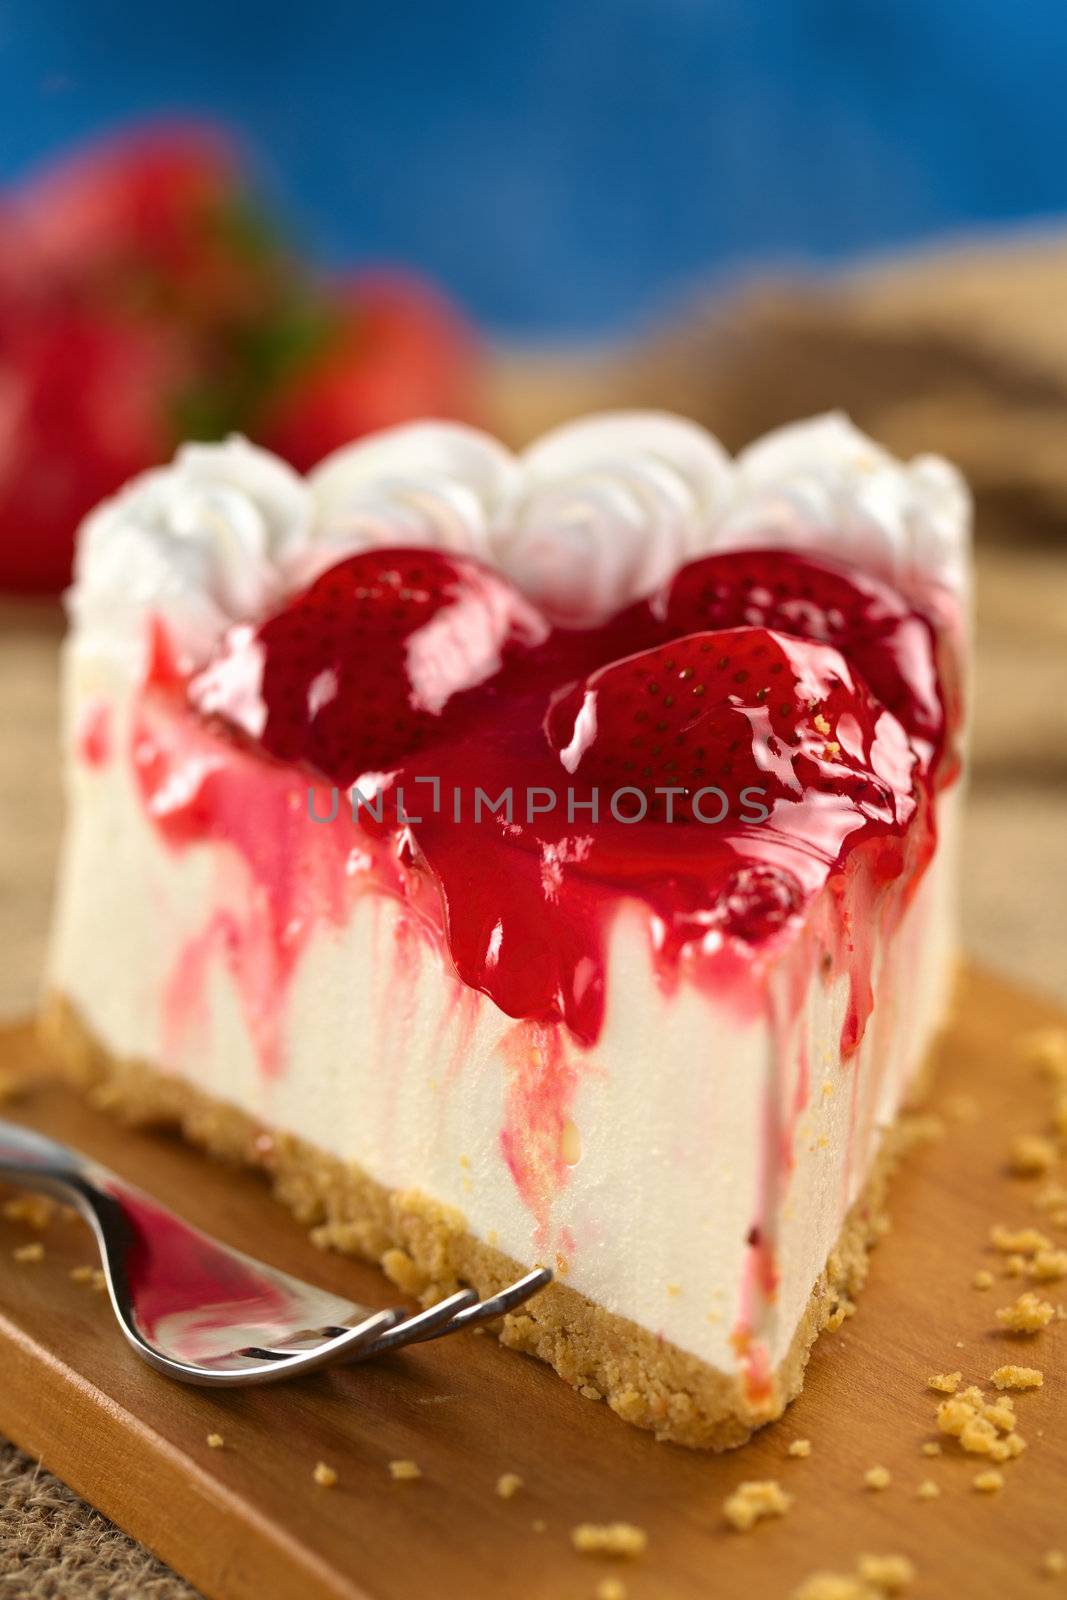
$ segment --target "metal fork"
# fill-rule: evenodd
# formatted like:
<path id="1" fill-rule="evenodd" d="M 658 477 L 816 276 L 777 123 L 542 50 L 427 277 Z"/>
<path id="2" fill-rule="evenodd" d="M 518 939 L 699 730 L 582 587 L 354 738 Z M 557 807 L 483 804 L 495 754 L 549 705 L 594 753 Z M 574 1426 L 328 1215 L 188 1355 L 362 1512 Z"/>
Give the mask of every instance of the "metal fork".
<path id="1" fill-rule="evenodd" d="M 392 1350 L 475 1326 L 515 1309 L 551 1281 L 551 1270 L 540 1267 L 484 1301 L 468 1288 L 413 1316 L 398 1307 L 379 1311 L 339 1297 L 269 1267 L 195 1229 L 139 1189 L 70 1148 L 17 1125 L 0 1121 L 0 1180 L 45 1193 L 74 1205 L 92 1228 L 99 1247 L 111 1302 L 125 1339 L 148 1364 L 170 1377 L 201 1386 L 243 1386 L 275 1382 L 340 1363 L 363 1361 Z"/>

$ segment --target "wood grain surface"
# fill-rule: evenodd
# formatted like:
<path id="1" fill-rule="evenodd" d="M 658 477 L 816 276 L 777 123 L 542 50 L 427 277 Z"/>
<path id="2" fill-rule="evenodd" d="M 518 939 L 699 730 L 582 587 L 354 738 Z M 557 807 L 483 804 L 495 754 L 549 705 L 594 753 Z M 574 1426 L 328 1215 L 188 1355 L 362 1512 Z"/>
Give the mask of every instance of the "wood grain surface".
<path id="1" fill-rule="evenodd" d="M 623 1577 L 629 1598 L 711 1596 L 778 1600 L 817 1567 L 849 1572 L 862 1552 L 908 1554 L 918 1568 L 915 1599 L 1019 1600 L 1052 1592 L 1041 1566 L 1043 1551 L 1067 1545 L 1067 1320 L 1027 1339 L 1000 1332 L 993 1313 L 1026 1286 L 987 1245 L 992 1223 L 1040 1224 L 1035 1181 L 1010 1177 L 1005 1163 L 1011 1135 L 1047 1128 L 1052 1092 L 1018 1051 L 1025 1030 L 1067 1018 L 1000 981 L 977 971 L 966 976 L 933 1099 L 945 1131 L 909 1156 L 892 1190 L 893 1229 L 879 1247 L 856 1316 L 819 1342 L 800 1401 L 744 1450 L 715 1457 L 659 1444 L 572 1392 L 544 1367 L 473 1335 L 278 1389 L 209 1393 L 178 1387 L 144 1367 L 120 1341 L 105 1297 L 70 1279 L 70 1268 L 93 1260 L 89 1235 L 78 1221 L 58 1218 L 40 1235 L 9 1219 L 0 1223 L 0 1428 L 215 1600 L 523 1596 L 539 1600 L 591 1597 L 605 1575 Z M 13 1101 L 6 1114 L 82 1146 L 226 1240 L 339 1292 L 382 1305 L 395 1293 L 373 1269 L 317 1252 L 255 1177 L 214 1165 L 170 1137 L 127 1132 L 56 1087 L 42 1086 Z M 1004 1467 L 1005 1488 L 991 1497 L 972 1487 L 983 1462 L 947 1440 L 941 1457 L 923 1457 L 921 1443 L 937 1437 L 928 1375 L 956 1369 L 976 1383 L 1012 1360 L 1044 1369 L 1044 1388 L 1016 1399 L 1026 1453 Z M 721 1501 L 742 1479 L 776 1478 L 796 1499 L 791 1513 L 740 1535 L 724 1523 Z M 576 1554 L 569 1536 L 575 1523 L 624 1519 L 646 1528 L 648 1553 L 626 1565 Z M 2 1063 L 30 1068 L 37 1062 L 27 1029 L 3 1036 Z M 420 1464 L 420 1481 L 393 1482 L 387 1464 L 404 1457 Z M 893 1482 L 881 1493 L 864 1488 L 864 1471 L 876 1463 L 889 1469 Z M 42 1262 L 16 1264 L 12 1252 L 33 1237 L 45 1244 Z M 509 1501 L 494 1492 L 501 1473 L 518 1472 L 525 1486 Z M 336 1488 L 318 1488 L 311 1474 L 320 1459 L 338 1471 Z M 971 1287 L 981 1265 L 998 1274 L 992 1290 Z M 811 1458 L 789 1458 L 788 1443 L 809 1437 Z M 939 1500 L 917 1499 L 921 1479 L 939 1483 Z M 1067 1281 L 1046 1286 L 1053 1303 L 1067 1298 Z M 222 1434 L 226 1448 L 209 1449 L 208 1433 Z"/>

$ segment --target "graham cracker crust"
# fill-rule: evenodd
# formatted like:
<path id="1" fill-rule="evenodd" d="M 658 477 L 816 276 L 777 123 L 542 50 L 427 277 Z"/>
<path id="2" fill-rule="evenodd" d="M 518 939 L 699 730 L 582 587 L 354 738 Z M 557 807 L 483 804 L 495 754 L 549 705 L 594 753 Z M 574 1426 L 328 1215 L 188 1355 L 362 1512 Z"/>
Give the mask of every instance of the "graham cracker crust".
<path id="1" fill-rule="evenodd" d="M 262 1169 L 275 1195 L 310 1229 L 314 1243 L 375 1262 L 402 1291 L 430 1304 L 469 1284 L 484 1298 L 503 1288 L 528 1269 L 469 1233 L 462 1213 L 416 1190 L 388 1190 L 353 1165 L 345 1164 L 291 1136 L 261 1126 L 245 1114 L 142 1062 L 113 1057 L 94 1037 L 64 995 L 49 995 L 39 1020 L 42 1040 L 64 1078 L 87 1095 L 93 1104 L 135 1126 L 169 1126 L 215 1157 Z M 902 1153 L 916 1140 L 916 1126 L 904 1117 L 885 1135 L 865 1190 L 849 1212 L 836 1245 L 816 1283 L 788 1353 L 772 1377 L 769 1396 L 753 1404 L 736 1376 L 724 1373 L 622 1317 L 609 1312 L 557 1279 L 519 1312 L 504 1317 L 495 1328 L 502 1343 L 546 1361 L 564 1380 L 590 1398 L 603 1398 L 621 1418 L 666 1440 L 691 1447 L 723 1450 L 743 1444 L 757 1428 L 779 1416 L 800 1391 L 813 1342 L 829 1324 L 839 1325 L 844 1308 L 866 1280 L 869 1250 L 884 1231 L 884 1204 L 889 1178 Z"/>

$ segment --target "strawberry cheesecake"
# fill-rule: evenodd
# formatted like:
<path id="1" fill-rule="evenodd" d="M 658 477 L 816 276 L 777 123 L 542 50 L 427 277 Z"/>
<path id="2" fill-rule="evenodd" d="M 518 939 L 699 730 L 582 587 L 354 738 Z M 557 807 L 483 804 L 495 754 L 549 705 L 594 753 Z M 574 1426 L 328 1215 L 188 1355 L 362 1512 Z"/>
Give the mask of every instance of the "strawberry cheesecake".
<path id="1" fill-rule="evenodd" d="M 377 1259 L 400 1286 L 430 1300 L 468 1283 L 487 1295 L 535 1263 L 553 1268 L 552 1285 L 502 1325 L 501 1336 L 659 1437 L 699 1446 L 735 1446 L 797 1394 L 810 1346 L 862 1281 L 901 1108 L 918 1087 L 950 998 L 968 610 L 969 501 L 957 472 L 934 456 L 900 464 L 837 415 L 782 428 L 732 458 L 704 430 L 670 415 L 616 413 L 568 424 L 516 456 L 482 432 L 434 422 L 398 428 L 340 450 L 304 478 L 243 440 L 189 447 L 92 513 L 81 532 L 64 658 L 68 809 L 44 1022 L 67 1073 L 128 1119 L 173 1123 L 216 1154 L 260 1164 L 320 1242 Z"/>

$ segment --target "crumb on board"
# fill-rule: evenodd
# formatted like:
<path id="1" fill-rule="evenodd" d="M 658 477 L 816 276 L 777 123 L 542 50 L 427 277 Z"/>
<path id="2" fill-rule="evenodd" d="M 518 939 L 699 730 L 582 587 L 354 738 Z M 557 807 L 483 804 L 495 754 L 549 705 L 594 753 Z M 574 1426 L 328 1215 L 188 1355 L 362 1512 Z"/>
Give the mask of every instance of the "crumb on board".
<path id="1" fill-rule="evenodd" d="M 533 1532 L 540 1534 L 547 1532 L 547 1522 L 543 1519 L 537 1518 L 532 1521 L 531 1526 Z"/>
<path id="2" fill-rule="evenodd" d="M 900 1555 L 875 1556 L 862 1554 L 857 1563 L 855 1572 L 848 1575 L 824 1570 L 812 1574 L 791 1594 L 791 1600 L 885 1600 L 903 1593 L 914 1582 L 915 1572 L 913 1564 L 907 1557 Z"/>
<path id="3" fill-rule="evenodd" d="M 1014 1137 L 1009 1148 L 1009 1171 L 1017 1177 L 1046 1176 L 1055 1166 L 1058 1158 L 1058 1150 L 1055 1141 L 1045 1135 L 1033 1133 L 1024 1133 Z"/>
<path id="4" fill-rule="evenodd" d="M 217 1432 L 211 1432 L 206 1436 L 206 1440 L 208 1447 L 214 1450 L 219 1450 L 224 1448 L 225 1441 L 222 1435 Z"/>
<path id="5" fill-rule="evenodd" d="M 812 1451 L 811 1441 L 806 1438 L 798 1438 L 790 1442 L 786 1453 L 791 1457 L 800 1458 L 809 1458 Z"/>
<path id="6" fill-rule="evenodd" d="M 1019 1296 L 1011 1305 L 1000 1308 L 995 1313 L 997 1321 L 1008 1331 L 1015 1333 L 1033 1334 L 1046 1327 L 1055 1317 L 1055 1309 L 1049 1302 L 1042 1300 L 1032 1291 L 1027 1291 Z"/>
<path id="7" fill-rule="evenodd" d="M 1007 1254 L 1033 1254 L 1040 1250 L 1053 1248 L 1052 1241 L 1044 1234 L 1034 1227 L 1010 1228 L 1003 1224 L 996 1224 L 990 1229 L 989 1242 L 994 1249 Z"/>
<path id="8" fill-rule="evenodd" d="M 1034 1256 L 1030 1265 L 1030 1275 L 1035 1279 L 1041 1281 L 1055 1281 L 1067 1276 L 1067 1249 L 1054 1249 L 1052 1250 L 1040 1250 Z"/>
<path id="9" fill-rule="evenodd" d="M 320 1460 L 316 1465 L 313 1471 L 314 1482 L 321 1488 L 330 1488 L 335 1487 L 339 1479 L 336 1470 Z"/>
<path id="10" fill-rule="evenodd" d="M 517 1492 L 523 1488 L 524 1482 L 521 1476 L 513 1472 L 505 1472 L 498 1477 L 496 1485 L 496 1493 L 500 1498 L 508 1500 L 514 1497 Z"/>
<path id="11" fill-rule="evenodd" d="M 972 1280 L 972 1284 L 975 1289 L 982 1290 L 986 1290 L 992 1287 L 995 1281 L 993 1273 L 987 1269 L 979 1269 L 975 1274 Z"/>
<path id="12" fill-rule="evenodd" d="M 927 1441 L 922 1444 L 921 1449 L 923 1455 L 929 1457 L 935 1457 L 942 1454 L 942 1447 L 940 1443 L 936 1441 Z"/>
<path id="13" fill-rule="evenodd" d="M 577 1552 L 587 1555 L 599 1555 L 631 1559 L 641 1556 L 647 1548 L 648 1540 L 645 1530 L 627 1522 L 620 1521 L 607 1524 L 582 1523 L 574 1527 L 571 1532 L 571 1542 Z"/>
<path id="14" fill-rule="evenodd" d="M 12 1252 L 12 1257 L 15 1262 L 22 1264 L 32 1264 L 42 1262 L 46 1256 L 43 1244 L 39 1240 L 16 1247 Z"/>
<path id="15" fill-rule="evenodd" d="M 627 1594 L 626 1587 L 620 1579 L 613 1577 L 603 1579 L 599 1582 L 595 1591 L 595 1600 L 626 1600 Z"/>
<path id="16" fill-rule="evenodd" d="M 962 1392 L 943 1401 L 938 1405 L 936 1414 L 938 1426 L 943 1433 L 956 1437 L 966 1453 L 984 1455 L 998 1463 L 1017 1457 L 1026 1447 L 1025 1441 L 1017 1432 L 1014 1405 L 1010 1395 L 1001 1394 L 991 1401 L 987 1401 L 981 1390 L 972 1385 Z"/>
<path id="17" fill-rule="evenodd" d="M 723 1512 L 730 1525 L 739 1531 L 747 1532 L 760 1520 L 768 1517 L 785 1515 L 793 1504 L 793 1497 L 785 1492 L 775 1480 L 743 1481 L 723 1503 Z"/>
<path id="18" fill-rule="evenodd" d="M 1043 1383 L 1043 1375 L 1042 1370 L 1011 1364 L 999 1367 L 991 1375 L 990 1380 L 998 1390 L 1014 1389 L 1023 1390 L 1041 1387 Z"/>
<path id="19" fill-rule="evenodd" d="M 1061 1576 L 1067 1573 L 1067 1556 L 1060 1550 L 1054 1549 L 1046 1552 L 1042 1561 L 1042 1571 L 1049 1576 Z"/>
<path id="20" fill-rule="evenodd" d="M 92 1282 L 94 1270 L 92 1266 L 87 1264 L 77 1265 L 70 1269 L 69 1274 L 70 1280 L 77 1284 L 89 1284 Z"/>
<path id="21" fill-rule="evenodd" d="M 927 1500 L 932 1500 L 940 1497 L 941 1491 L 939 1486 L 935 1480 L 927 1478 L 920 1482 L 916 1491 L 918 1499 Z"/>
<path id="22" fill-rule="evenodd" d="M 859 1577 L 874 1588 L 888 1595 L 896 1595 L 914 1583 L 915 1571 L 913 1563 L 904 1555 L 860 1555 L 857 1567 Z"/>
<path id="23" fill-rule="evenodd" d="M 410 1459 L 396 1459 L 388 1462 L 388 1469 L 393 1481 L 413 1481 L 422 1477 L 421 1469 L 415 1461 Z"/>
<path id="24" fill-rule="evenodd" d="M 1004 1478 L 1002 1473 L 995 1468 L 990 1468 L 976 1475 L 973 1481 L 973 1487 L 983 1493 L 997 1493 L 1004 1487 Z"/>
<path id="25" fill-rule="evenodd" d="M 1020 1053 L 1025 1064 L 1037 1068 L 1045 1077 L 1054 1082 L 1067 1082 L 1067 1030 L 1057 1027 L 1044 1027 L 1025 1034 L 1020 1042 Z"/>
<path id="26" fill-rule="evenodd" d="M 5 1200 L 0 1210 L 5 1220 L 20 1223 L 37 1231 L 44 1231 L 49 1227 L 55 1216 L 58 1209 L 58 1203 L 46 1196 L 33 1194 L 20 1194 Z"/>
<path id="27" fill-rule="evenodd" d="M 891 1484 L 891 1473 L 882 1465 L 875 1465 L 866 1470 L 864 1477 L 864 1484 L 869 1490 L 879 1491 L 883 1490 Z"/>
<path id="28" fill-rule="evenodd" d="M 927 1381 L 928 1388 L 946 1394 L 954 1394 L 962 1381 L 962 1371 L 957 1371 L 947 1374 L 932 1374 Z"/>

